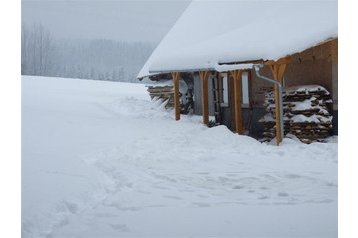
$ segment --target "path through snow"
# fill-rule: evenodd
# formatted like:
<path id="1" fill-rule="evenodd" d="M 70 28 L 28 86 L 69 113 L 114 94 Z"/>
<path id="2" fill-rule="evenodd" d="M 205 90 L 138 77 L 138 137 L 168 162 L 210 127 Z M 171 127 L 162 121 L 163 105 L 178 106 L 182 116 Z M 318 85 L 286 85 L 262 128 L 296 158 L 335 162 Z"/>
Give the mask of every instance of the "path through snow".
<path id="1" fill-rule="evenodd" d="M 250 137 L 234 135 L 224 125 L 208 129 L 199 122 L 201 118 L 184 116 L 180 122 L 173 121 L 173 113 L 165 111 L 159 102 L 151 102 L 143 85 L 83 80 L 22 76 L 22 220 L 24 237 L 248 237 L 337 237 L 337 142 L 305 144 L 286 138 L 280 147 L 260 143 Z"/>

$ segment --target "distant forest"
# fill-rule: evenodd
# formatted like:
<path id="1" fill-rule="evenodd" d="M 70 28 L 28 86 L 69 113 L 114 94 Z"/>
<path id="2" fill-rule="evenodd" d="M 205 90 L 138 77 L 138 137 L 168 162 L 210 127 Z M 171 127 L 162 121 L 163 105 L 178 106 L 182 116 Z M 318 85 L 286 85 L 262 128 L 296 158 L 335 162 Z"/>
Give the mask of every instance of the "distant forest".
<path id="1" fill-rule="evenodd" d="M 155 47 L 154 43 L 136 42 L 123 42 L 104 39 L 92 40 L 76 39 L 60 39 L 54 38 L 49 30 L 45 28 L 40 24 L 35 24 L 29 25 L 23 24 L 21 35 L 21 75 L 32 75 L 62 77 L 78 78 L 115 81 L 130 82 L 137 82 L 136 76 L 141 68 L 148 58 Z"/>

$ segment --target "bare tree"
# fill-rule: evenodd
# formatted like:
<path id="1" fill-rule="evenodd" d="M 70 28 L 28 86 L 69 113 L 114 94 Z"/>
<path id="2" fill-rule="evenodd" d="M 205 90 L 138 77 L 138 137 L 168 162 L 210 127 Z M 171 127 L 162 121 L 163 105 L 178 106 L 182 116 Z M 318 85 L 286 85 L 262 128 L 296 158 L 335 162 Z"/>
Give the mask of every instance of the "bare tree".
<path id="1" fill-rule="evenodd" d="M 53 44 L 50 32 L 44 28 L 41 24 L 33 24 L 30 29 L 29 25 L 23 24 L 22 27 L 22 40 L 21 44 L 22 60 L 21 58 L 22 66 L 22 74 L 37 75 L 49 75 L 51 72 L 51 67 L 53 66 L 54 50 L 54 44 Z"/>
<path id="2" fill-rule="evenodd" d="M 119 81 L 136 82 L 136 76 L 154 48 L 154 44 L 146 43 L 124 42 L 109 40 L 59 39 L 52 38 L 51 34 L 42 24 L 22 24 L 22 34 L 21 51 L 22 55 L 21 62 L 21 74 L 34 75 L 64 77 L 72 77 Z"/>

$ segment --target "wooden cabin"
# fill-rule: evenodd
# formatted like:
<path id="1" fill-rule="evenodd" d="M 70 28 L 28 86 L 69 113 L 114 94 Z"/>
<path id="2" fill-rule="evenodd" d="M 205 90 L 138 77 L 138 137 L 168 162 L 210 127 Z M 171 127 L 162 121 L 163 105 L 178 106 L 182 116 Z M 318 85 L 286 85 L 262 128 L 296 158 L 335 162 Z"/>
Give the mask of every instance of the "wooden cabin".
<path id="1" fill-rule="evenodd" d="M 246 134 L 258 138 L 262 133 L 262 127 L 258 121 L 265 113 L 264 103 L 266 91 L 274 90 L 275 102 L 276 139 L 278 144 L 282 141 L 283 131 L 282 101 L 281 88 L 310 84 L 321 85 L 329 91 L 333 100 L 332 105 L 329 109 L 333 116 L 333 133 L 338 134 L 338 38 L 337 1 L 263 1 L 213 2 L 193 1 L 152 54 L 139 74 L 138 78 L 148 77 L 154 80 L 167 79 L 171 77 L 174 83 L 174 103 L 176 120 L 180 120 L 179 81 L 183 80 L 194 87 L 194 113 L 203 116 L 203 123 L 209 125 L 209 116 L 215 116 L 215 123 L 225 125 L 233 131 L 240 134 Z M 249 13 L 255 11 L 255 17 L 250 21 L 247 17 L 253 17 Z"/>

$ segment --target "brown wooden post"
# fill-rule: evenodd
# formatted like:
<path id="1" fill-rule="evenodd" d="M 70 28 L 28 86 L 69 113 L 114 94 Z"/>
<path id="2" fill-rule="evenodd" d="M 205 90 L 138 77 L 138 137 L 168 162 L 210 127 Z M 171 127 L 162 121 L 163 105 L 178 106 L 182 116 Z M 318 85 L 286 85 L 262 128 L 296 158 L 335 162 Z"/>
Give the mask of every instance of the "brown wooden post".
<path id="1" fill-rule="evenodd" d="M 200 71 L 199 73 L 201 81 L 202 100 L 202 106 L 203 122 L 206 126 L 207 125 L 209 124 L 209 120 L 208 103 L 208 75 L 209 77 L 208 71 Z"/>
<path id="2" fill-rule="evenodd" d="M 175 116 L 175 120 L 180 120 L 180 109 L 179 92 L 179 81 L 180 73 L 178 72 L 174 72 L 173 71 L 172 76 L 174 83 L 174 106 Z"/>
<path id="3" fill-rule="evenodd" d="M 279 91 L 279 87 L 276 83 L 274 87 L 275 103 L 275 107 L 276 127 L 276 142 L 278 146 L 282 141 L 281 131 L 285 129 L 283 128 L 281 128 L 281 120 L 283 120 L 283 118 L 281 118 L 280 109 L 279 111 L 280 106 L 283 107 L 283 105 L 280 105 Z M 276 81 L 280 81 L 280 82 L 282 86 L 282 80 L 283 76 L 286 66 L 286 64 L 275 64 L 271 65 L 271 68 L 274 78 Z"/>
<path id="4" fill-rule="evenodd" d="M 234 83 L 234 79 L 232 74 L 229 70 L 229 72 L 227 72 L 228 88 L 229 97 L 228 101 L 230 106 L 231 118 L 231 127 L 234 132 L 236 132 L 235 123 L 235 93 L 234 95 L 235 90 Z"/>
<path id="5" fill-rule="evenodd" d="M 242 117 L 242 78 L 241 80 L 242 75 L 242 71 L 240 70 L 234 70 L 236 71 L 231 71 L 233 77 L 234 89 L 234 110 L 235 132 L 239 134 L 242 134 L 244 130 L 243 128 Z"/>

